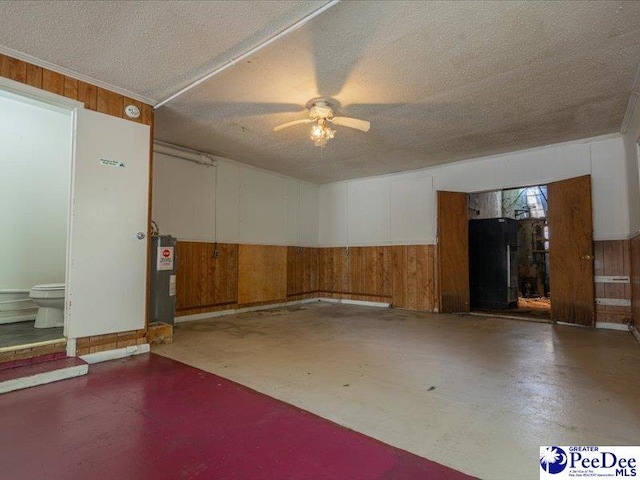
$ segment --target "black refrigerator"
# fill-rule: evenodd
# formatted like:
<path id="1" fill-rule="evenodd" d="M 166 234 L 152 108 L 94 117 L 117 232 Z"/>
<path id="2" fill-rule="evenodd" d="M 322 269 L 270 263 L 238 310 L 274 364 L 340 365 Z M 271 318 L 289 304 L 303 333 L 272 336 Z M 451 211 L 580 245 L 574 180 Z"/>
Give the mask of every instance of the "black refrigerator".
<path id="1" fill-rule="evenodd" d="M 499 310 L 517 307 L 518 293 L 518 269 L 516 257 L 517 245 L 518 221 L 507 218 L 497 218 L 493 219 L 478 219 L 469 221 L 470 301 L 472 309 L 491 310 Z"/>

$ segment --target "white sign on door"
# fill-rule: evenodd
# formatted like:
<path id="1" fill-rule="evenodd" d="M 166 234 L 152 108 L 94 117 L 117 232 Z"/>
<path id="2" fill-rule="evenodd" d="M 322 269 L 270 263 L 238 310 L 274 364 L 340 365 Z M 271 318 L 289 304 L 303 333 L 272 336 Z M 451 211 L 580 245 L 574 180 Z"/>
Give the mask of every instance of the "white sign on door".
<path id="1" fill-rule="evenodd" d="M 125 164 L 122 162 L 115 160 L 100 158 L 99 160 L 101 165 L 106 166 L 121 168 L 125 168 Z"/>
<path id="2" fill-rule="evenodd" d="M 169 270 L 173 270 L 174 260 L 174 247 L 165 247 L 159 246 L 157 253 L 157 271 Z"/>

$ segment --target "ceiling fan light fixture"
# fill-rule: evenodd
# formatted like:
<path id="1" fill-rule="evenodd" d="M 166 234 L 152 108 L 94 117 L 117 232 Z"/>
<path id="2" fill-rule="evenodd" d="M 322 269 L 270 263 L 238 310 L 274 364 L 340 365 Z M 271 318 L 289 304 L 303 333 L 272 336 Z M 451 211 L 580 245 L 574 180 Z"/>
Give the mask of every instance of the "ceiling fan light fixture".
<path id="1" fill-rule="evenodd" d="M 274 127 L 274 133 L 296 125 L 305 124 L 312 124 L 310 134 L 310 138 L 314 145 L 320 147 L 325 147 L 329 140 L 335 138 L 335 130 L 328 125 L 331 124 L 337 126 L 356 129 L 365 132 L 369 131 L 370 126 L 370 122 L 349 117 L 334 116 L 333 110 L 327 99 L 317 98 L 307 102 L 306 107 L 309 111 L 308 118 L 288 122 Z"/>
<path id="2" fill-rule="evenodd" d="M 335 137 L 335 130 L 328 126 L 323 120 L 319 120 L 318 123 L 314 124 L 311 129 L 310 138 L 313 142 L 315 146 L 321 147 L 325 147 L 328 141 L 329 140 Z"/>

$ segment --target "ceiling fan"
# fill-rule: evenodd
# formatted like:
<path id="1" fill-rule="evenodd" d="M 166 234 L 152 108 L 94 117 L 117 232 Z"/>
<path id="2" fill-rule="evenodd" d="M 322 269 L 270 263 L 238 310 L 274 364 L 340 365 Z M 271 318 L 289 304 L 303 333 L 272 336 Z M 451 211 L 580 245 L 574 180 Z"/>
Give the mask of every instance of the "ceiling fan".
<path id="1" fill-rule="evenodd" d="M 327 99 L 321 98 L 317 98 L 309 101 L 305 106 L 309 111 L 309 118 L 306 119 L 296 120 L 280 125 L 274 128 L 274 133 L 295 125 L 314 123 L 311 129 L 310 137 L 315 146 L 324 147 L 330 139 L 334 138 L 335 134 L 335 130 L 329 126 L 329 122 L 334 125 L 357 129 L 367 133 L 370 127 L 370 122 L 363 120 L 347 117 L 334 116 L 334 112 Z"/>

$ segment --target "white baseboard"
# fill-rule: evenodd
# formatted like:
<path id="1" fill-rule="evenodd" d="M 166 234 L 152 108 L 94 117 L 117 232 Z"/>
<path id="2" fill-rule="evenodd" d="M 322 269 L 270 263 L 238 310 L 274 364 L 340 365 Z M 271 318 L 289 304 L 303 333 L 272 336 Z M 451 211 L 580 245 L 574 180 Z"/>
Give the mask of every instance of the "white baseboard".
<path id="1" fill-rule="evenodd" d="M 271 309 L 302 304 L 313 303 L 322 300 L 318 298 L 311 298 L 309 299 L 305 299 L 279 303 L 241 308 L 216 311 L 175 317 L 174 323 L 181 323 L 211 318 L 244 313 Z"/>
<path id="2" fill-rule="evenodd" d="M 606 329 L 624 331 L 628 331 L 630 330 L 630 326 L 626 324 L 615 323 L 603 322 L 596 322 L 596 328 L 601 329 Z"/>
<path id="3" fill-rule="evenodd" d="M 89 364 L 93 364 L 116 359 L 124 358 L 130 356 L 142 354 L 150 352 L 150 344 L 145 344 L 110 350 L 83 355 L 78 358 L 80 358 Z"/>
<path id="4" fill-rule="evenodd" d="M 465 315 L 481 317 L 490 318 L 495 318 L 511 320 L 525 321 L 529 322 L 538 323 L 546 323 L 548 324 L 552 322 L 547 319 L 543 318 L 539 318 L 532 316 L 531 317 L 511 315 L 496 314 L 480 312 L 471 311 L 463 313 Z"/>
<path id="5" fill-rule="evenodd" d="M 28 388 L 53 382 L 76 377 L 86 375 L 88 371 L 88 364 L 78 365 L 33 375 L 28 377 L 24 377 L 0 382 L 0 394 L 22 389 Z"/>
<path id="6" fill-rule="evenodd" d="M 316 299 L 323 302 L 332 303 L 336 303 L 366 306 L 382 308 L 386 308 L 390 307 L 390 303 L 355 300 L 347 299 L 341 299 L 321 297 Z"/>
<path id="7" fill-rule="evenodd" d="M 636 340 L 640 343 L 640 331 L 638 331 L 638 329 L 634 327 L 632 327 L 631 331 Z"/>
<path id="8" fill-rule="evenodd" d="M 355 300 L 320 297 L 313 298 L 258 306 L 248 307 L 195 314 L 175 317 L 175 324 L 205 319 L 250 312 L 266 310 L 291 306 L 318 302 L 352 304 L 357 305 L 384 308 L 388 308 L 391 304 L 382 302 L 374 302 Z"/>

